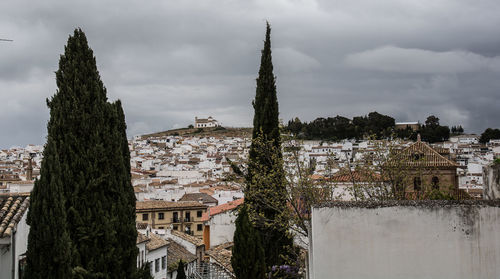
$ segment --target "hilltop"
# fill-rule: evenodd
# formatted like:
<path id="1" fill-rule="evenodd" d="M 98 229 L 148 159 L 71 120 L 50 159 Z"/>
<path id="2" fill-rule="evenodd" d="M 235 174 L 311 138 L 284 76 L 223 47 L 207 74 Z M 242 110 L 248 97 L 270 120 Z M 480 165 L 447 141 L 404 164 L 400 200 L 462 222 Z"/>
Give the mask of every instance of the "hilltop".
<path id="1" fill-rule="evenodd" d="M 147 134 L 141 136 L 143 139 L 152 137 L 173 136 L 194 136 L 205 137 L 209 136 L 218 137 L 238 137 L 247 138 L 251 137 L 252 128 L 241 128 L 227 127 L 229 128 L 221 127 L 211 127 L 209 128 L 182 128 Z"/>

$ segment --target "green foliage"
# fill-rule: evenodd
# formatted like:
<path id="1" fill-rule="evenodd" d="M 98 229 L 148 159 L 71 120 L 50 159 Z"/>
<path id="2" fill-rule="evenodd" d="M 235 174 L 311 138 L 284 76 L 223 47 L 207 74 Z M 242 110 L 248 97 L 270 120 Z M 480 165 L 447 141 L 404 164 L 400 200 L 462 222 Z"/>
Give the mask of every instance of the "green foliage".
<path id="1" fill-rule="evenodd" d="M 338 140 L 347 139 L 360 139 L 371 136 L 374 136 L 378 139 L 386 138 L 390 137 L 394 129 L 395 123 L 394 118 L 376 112 L 372 112 L 365 116 L 361 116 L 355 117 L 351 120 L 345 117 L 337 115 L 336 117 L 318 118 L 309 123 L 303 123 L 297 118 L 288 122 L 287 130 L 299 138 L 304 139 Z"/>
<path id="2" fill-rule="evenodd" d="M 489 142 L 492 139 L 500 139 L 500 129 L 497 129 L 487 128 L 481 135 L 479 142 L 484 144 Z"/>
<path id="3" fill-rule="evenodd" d="M 238 215 L 235 223 L 236 229 L 234 234 L 231 263 L 234 273 L 238 279 L 257 279 L 265 277 L 266 269 L 264 260 L 265 258 L 265 253 L 262 244 L 259 231 L 254 228 L 249 218 L 247 205 L 245 204 L 240 207 Z"/>
<path id="4" fill-rule="evenodd" d="M 188 124 L 188 129 L 193 129 L 194 127 L 191 123 L 189 126 Z"/>
<path id="5" fill-rule="evenodd" d="M 497 157 L 494 161 L 495 164 L 500 164 L 500 157 Z"/>
<path id="6" fill-rule="evenodd" d="M 246 178 L 245 198 L 251 212 L 251 219 L 255 221 L 255 225 L 261 236 L 265 254 L 265 260 L 267 268 L 282 264 L 285 258 L 289 258 L 288 251 L 292 246 L 292 239 L 288 233 L 289 223 L 282 213 L 287 212 L 285 179 L 282 160 L 278 104 L 272 60 L 270 35 L 271 29 L 267 23 L 266 34 L 257 83 L 256 94 L 253 105 L 255 111 L 253 125 L 252 144 L 250 148 Z"/>
<path id="7" fill-rule="evenodd" d="M 421 134 L 422 140 L 431 143 L 445 141 L 449 139 L 450 135 L 450 130 L 448 126 L 441 126 L 439 123 L 439 118 L 435 117 L 436 116 L 431 115 L 426 120 L 424 125 L 420 128 L 419 133 Z"/>
<path id="8" fill-rule="evenodd" d="M 176 279 L 186 279 L 186 276 L 184 268 L 184 262 L 181 260 L 180 260 L 177 267 L 177 274 Z"/>
<path id="9" fill-rule="evenodd" d="M 451 134 L 454 135 L 460 135 L 464 133 L 464 130 L 462 126 L 460 125 L 458 126 L 452 126 L 451 130 Z"/>
<path id="10" fill-rule="evenodd" d="M 151 274 L 151 267 L 149 262 L 146 262 L 142 267 L 137 269 L 137 272 L 135 278 L 140 279 L 153 279 L 153 277 Z"/>
<path id="11" fill-rule="evenodd" d="M 126 127 L 124 115 L 120 101 L 109 103 L 106 96 L 106 90 L 97 71 L 96 62 L 83 31 L 77 29 L 69 38 L 64 54 L 60 57 L 59 68 L 56 74 L 57 92 L 47 103 L 50 110 L 47 141 L 40 181 L 36 183 L 30 208 L 30 224 L 38 228 L 30 231 L 28 247 L 28 278 L 39 272 L 53 272 L 53 268 L 39 269 L 53 264 L 39 261 L 52 261 L 52 258 L 64 257 L 66 263 L 70 265 L 75 278 L 132 278 L 136 271 L 136 263 L 137 249 L 135 245 L 137 234 L 135 227 L 135 199 L 130 177 L 130 155 L 125 131 Z M 46 259 L 36 259 L 37 255 L 43 255 L 41 240 L 61 229 L 58 236 L 67 243 L 60 247 L 71 247 L 70 252 L 65 249 L 47 249 Z M 44 227 L 35 224 L 44 218 L 53 218 L 53 221 L 44 222 Z M 43 278 L 61 278 L 54 272 Z M 59 202 L 48 203 L 43 200 L 50 201 L 59 200 Z M 56 222 L 67 225 L 55 226 Z M 58 211 L 67 212 L 65 216 Z"/>

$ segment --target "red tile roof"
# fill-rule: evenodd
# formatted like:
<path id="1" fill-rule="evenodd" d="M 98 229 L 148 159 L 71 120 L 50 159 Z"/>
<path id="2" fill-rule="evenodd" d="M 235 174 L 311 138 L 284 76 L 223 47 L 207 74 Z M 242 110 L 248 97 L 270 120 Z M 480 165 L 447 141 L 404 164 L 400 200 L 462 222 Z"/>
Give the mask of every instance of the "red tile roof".
<path id="1" fill-rule="evenodd" d="M 242 198 L 237 200 L 231 201 L 227 203 L 212 207 L 208 208 L 207 212 L 203 213 L 201 221 L 207 221 L 211 218 L 210 217 L 227 211 L 232 210 L 236 208 L 244 202 L 244 198 Z"/>

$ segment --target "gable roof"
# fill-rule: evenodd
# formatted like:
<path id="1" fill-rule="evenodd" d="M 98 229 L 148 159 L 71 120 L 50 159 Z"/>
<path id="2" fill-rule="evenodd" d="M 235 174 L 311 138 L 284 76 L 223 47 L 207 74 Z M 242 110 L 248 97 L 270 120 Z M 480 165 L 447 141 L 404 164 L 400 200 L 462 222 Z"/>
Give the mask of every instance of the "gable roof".
<path id="1" fill-rule="evenodd" d="M 181 201 L 197 201 L 197 202 L 201 200 L 202 203 L 218 203 L 218 200 L 209 195 L 205 193 L 186 193 L 178 200 Z"/>
<path id="2" fill-rule="evenodd" d="M 154 233 L 149 233 L 149 242 L 146 243 L 146 249 L 150 251 L 158 249 L 165 246 L 169 243 L 168 241 L 162 238 Z"/>
<path id="3" fill-rule="evenodd" d="M 173 241 L 170 241 L 167 247 L 168 252 L 167 253 L 168 271 L 170 272 L 176 269 L 177 264 L 179 260 L 183 260 L 183 262 L 189 263 L 197 260 L 197 256 L 191 253 L 185 248 L 183 246 L 172 240 Z"/>
<path id="4" fill-rule="evenodd" d="M 236 209 L 239 205 L 243 204 L 245 198 L 242 198 L 223 204 L 217 206 L 211 207 L 208 208 L 207 212 L 203 213 L 201 221 L 207 221 L 211 218 L 210 217 L 227 211 Z"/>
<path id="5" fill-rule="evenodd" d="M 427 144 L 419 140 L 399 152 L 398 157 L 402 159 L 404 164 L 408 167 L 458 167 L 458 164 L 455 163 L 441 155 Z"/>
<path id="6" fill-rule="evenodd" d="M 0 196 L 0 238 L 8 237 L 12 235 L 12 231 L 19 222 L 29 206 L 29 199 L 30 201 L 29 193 L 23 193 L 25 194 L 20 194 L 12 195 L 14 194 Z"/>
<path id="7" fill-rule="evenodd" d="M 153 200 L 149 201 L 137 201 L 136 204 L 136 211 L 153 210 L 178 209 L 185 208 L 207 208 L 207 206 L 196 201 L 180 201 L 176 202 L 159 200 Z"/>

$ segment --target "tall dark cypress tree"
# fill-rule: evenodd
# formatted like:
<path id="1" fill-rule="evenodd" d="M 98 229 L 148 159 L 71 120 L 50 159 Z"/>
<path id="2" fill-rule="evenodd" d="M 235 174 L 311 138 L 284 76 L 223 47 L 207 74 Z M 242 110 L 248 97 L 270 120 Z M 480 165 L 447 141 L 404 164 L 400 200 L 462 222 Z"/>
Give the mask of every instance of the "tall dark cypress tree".
<path id="1" fill-rule="evenodd" d="M 106 90 L 99 76 L 93 51 L 89 48 L 85 34 L 78 28 L 69 38 L 64 54 L 60 56 L 59 69 L 56 73 L 57 92 L 48 102 L 51 117 L 48 124 L 48 147 L 55 145 L 51 152 L 56 152 L 61 171 L 55 179 L 61 183 L 61 193 L 67 221 L 66 229 L 70 239 L 72 250 L 70 260 L 74 273 L 84 277 L 121 278 L 130 278 L 135 274 L 137 249 L 135 245 L 137 233 L 135 227 L 135 198 L 131 184 L 128 145 L 125 132 L 126 127 L 121 102 L 109 103 L 106 96 Z M 42 170 L 42 178 L 35 187 L 45 188 Z M 44 165 L 50 170 L 48 159 Z M 34 212 L 31 221 L 37 218 Z"/>
<path id="2" fill-rule="evenodd" d="M 236 228 L 233 241 L 234 243 L 232 250 L 231 264 L 235 275 L 237 279 L 261 279 L 266 277 L 265 255 L 259 232 L 253 228 L 253 226 L 250 221 L 248 214 L 247 206 L 243 205 L 240 209 L 235 224 Z"/>
<path id="3" fill-rule="evenodd" d="M 63 279 L 72 277 L 72 273 L 71 262 L 67 260 L 71 258 L 71 242 L 67 231 L 66 218 L 66 214 L 64 206 L 65 200 L 63 193 L 63 187 L 61 179 L 61 168 L 59 161 L 58 153 L 53 139 L 49 133 L 47 144 L 44 150 L 44 157 L 41 168 L 41 176 L 40 180 L 35 181 L 35 185 L 30 197 L 30 207 L 28 213 L 27 221 L 30 226 L 30 230 L 28 238 L 27 265 L 25 272 L 25 278 L 42 279 L 46 278 Z"/>
<path id="4" fill-rule="evenodd" d="M 245 198 L 255 220 L 256 227 L 260 233 L 265 253 L 265 260 L 267 268 L 284 263 L 292 247 L 292 240 L 288 231 L 288 221 L 283 213 L 287 211 L 285 178 L 283 169 L 279 123 L 279 112 L 275 81 L 273 70 L 270 35 L 271 29 L 267 22 L 266 36 L 261 58 L 261 63 L 257 80 L 256 94 L 253 105 L 255 111 L 253 125 L 252 143 L 249 154 L 248 171 L 246 180 L 247 184 Z"/>

